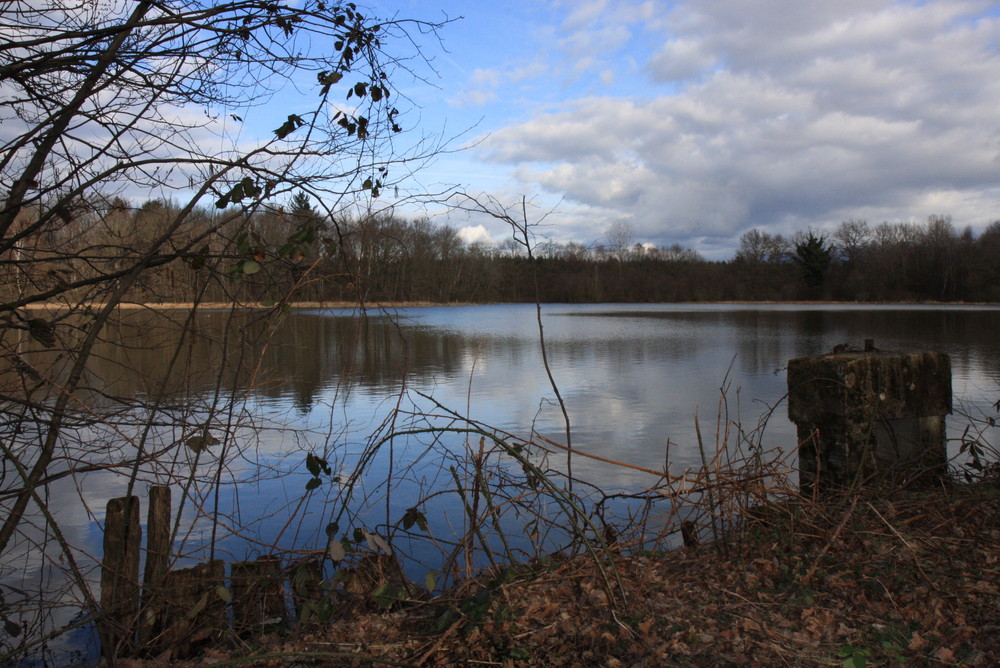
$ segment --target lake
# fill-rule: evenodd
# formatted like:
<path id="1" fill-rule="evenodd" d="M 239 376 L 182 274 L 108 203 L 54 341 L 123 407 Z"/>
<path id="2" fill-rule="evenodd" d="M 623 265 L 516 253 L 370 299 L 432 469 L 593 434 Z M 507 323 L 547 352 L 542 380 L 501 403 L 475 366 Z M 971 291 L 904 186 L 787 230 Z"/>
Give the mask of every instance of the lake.
<path id="1" fill-rule="evenodd" d="M 568 439 L 553 380 L 569 417 L 573 449 L 631 466 L 627 467 L 576 455 L 571 462 L 577 491 L 621 492 L 621 500 L 658 482 L 646 469 L 679 474 L 702 464 L 695 421 L 710 456 L 718 445 L 795 451 L 795 428 L 786 417 L 786 361 L 872 338 L 881 350 L 927 349 L 951 355 L 956 414 L 948 419 L 953 457 L 967 419 L 991 416 L 1000 393 L 1000 308 L 971 306 L 742 305 L 544 305 L 542 320 L 551 381 L 543 362 L 534 305 L 506 305 L 400 308 L 389 311 L 295 310 L 276 318 L 262 312 L 203 311 L 189 324 L 181 312 L 125 311 L 96 351 L 78 400 L 80 417 L 66 431 L 56 470 L 73 474 L 51 481 L 45 496 L 87 579 L 96 580 L 105 502 L 129 488 L 144 500 L 148 484 L 170 484 L 178 523 L 175 547 L 179 567 L 211 556 L 236 561 L 274 552 L 300 556 L 326 549 L 329 535 L 351 537 L 359 527 L 393 538 L 412 575 L 435 570 L 441 581 L 492 558 L 561 548 L 566 511 L 543 494 L 514 494 L 535 486 L 534 473 L 567 470 L 563 451 L 497 450 L 496 442 L 521 443 L 536 433 L 562 444 Z M 0 563 L 0 582 L 9 610 L 31 633 L 69 623 L 79 609 L 80 591 L 65 580 L 66 563 L 37 512 Z M 490 517 L 511 540 L 498 539 L 492 528 L 472 560 L 461 559 L 472 501 L 507 509 Z M 35 346 L 24 357 L 58 379 L 62 362 Z M 49 645 L 50 653 L 93 643 L 86 628 Z M 412 523 L 404 530 L 404 517 L 412 508 L 429 524 L 427 532 Z M 610 507 L 618 518 L 638 512 L 624 500 Z M 17 487 L 14 472 L 4 468 L 3 489 Z M 43 595 L 44 619 L 28 619 Z M 317 488 L 305 490 L 316 472 Z"/>

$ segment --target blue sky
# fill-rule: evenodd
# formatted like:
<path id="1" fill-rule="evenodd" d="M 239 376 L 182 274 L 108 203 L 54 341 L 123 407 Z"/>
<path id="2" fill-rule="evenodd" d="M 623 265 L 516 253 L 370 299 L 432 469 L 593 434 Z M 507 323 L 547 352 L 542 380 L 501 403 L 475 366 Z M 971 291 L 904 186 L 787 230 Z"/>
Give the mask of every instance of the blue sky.
<path id="1" fill-rule="evenodd" d="M 808 229 L 828 231 L 849 218 L 922 222 L 931 214 L 951 214 L 957 227 L 979 230 L 1000 216 L 1000 13 L 996 3 L 971 0 L 805 2 L 801 0 L 604 0 L 511 2 L 398 1 L 369 3 L 375 14 L 433 19 L 463 17 L 441 30 L 443 49 L 429 40 L 423 49 L 437 71 L 428 74 L 434 86 L 402 79 L 396 85 L 418 106 L 403 120 L 429 133 L 461 134 L 454 145 L 470 148 L 438 158 L 407 185 L 416 191 L 454 184 L 512 203 L 527 195 L 544 211 L 555 208 L 540 231 L 553 240 L 598 243 L 614 221 L 629 220 L 638 242 L 691 247 L 711 258 L 731 257 L 741 234 L 755 227 L 787 235 Z M 480 226 L 496 240 L 510 235 L 500 224 L 431 206 L 435 219 L 459 228 Z"/>

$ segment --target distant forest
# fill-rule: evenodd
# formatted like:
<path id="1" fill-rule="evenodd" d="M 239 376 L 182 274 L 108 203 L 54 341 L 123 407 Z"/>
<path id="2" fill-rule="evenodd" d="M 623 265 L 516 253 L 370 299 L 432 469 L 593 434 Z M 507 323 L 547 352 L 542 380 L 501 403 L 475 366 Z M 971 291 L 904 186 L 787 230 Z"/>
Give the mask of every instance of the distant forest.
<path id="1" fill-rule="evenodd" d="M 811 231 L 790 239 L 756 230 L 744 234 L 734 259 L 708 262 L 694 251 L 676 246 L 662 250 L 636 244 L 620 233 L 618 244 L 588 247 L 577 243 L 540 242 L 529 252 L 512 238 L 500 244 L 465 244 L 453 227 L 385 214 L 341 221 L 318 214 L 304 195 L 296 195 L 285 209 L 235 216 L 232 211 L 202 211 L 191 217 L 125 298 L 142 303 L 237 300 L 243 302 L 301 301 L 504 302 L 601 302 L 663 302 L 752 300 L 940 301 L 1000 302 L 1000 220 L 978 235 L 957 231 L 948 216 L 932 216 L 922 225 L 846 220 L 828 237 Z M 15 249 L 18 271 L 0 286 L 9 301 L 27 303 L 50 293 L 64 299 L 87 299 L 86 279 L 111 275 L 139 250 L 149 248 L 178 212 L 172 205 L 152 200 L 135 209 L 118 199 L 102 210 L 71 213 L 53 238 L 34 244 L 27 238 Z M 68 293 L 58 288 L 69 282 L 76 286 Z"/>

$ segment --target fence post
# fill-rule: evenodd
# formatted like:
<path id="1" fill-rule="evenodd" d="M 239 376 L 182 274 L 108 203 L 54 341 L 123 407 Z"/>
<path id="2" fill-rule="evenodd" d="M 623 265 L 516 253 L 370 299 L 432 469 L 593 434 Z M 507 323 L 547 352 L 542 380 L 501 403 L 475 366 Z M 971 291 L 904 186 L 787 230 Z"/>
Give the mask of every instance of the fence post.
<path id="1" fill-rule="evenodd" d="M 131 496 L 111 499 L 107 503 L 103 544 L 103 557 L 101 573 L 101 601 L 102 617 L 98 626 L 103 656 L 110 661 L 119 656 L 128 656 L 134 652 L 135 646 L 133 637 L 139 602 L 139 548 L 141 540 L 141 530 L 139 522 L 139 497 Z"/>
<path id="2" fill-rule="evenodd" d="M 171 491 L 169 487 L 157 485 L 149 487 L 148 502 L 146 540 L 146 557 L 143 580 L 142 603 L 139 632 L 139 647 L 148 644 L 159 632 L 162 627 L 164 608 L 163 587 L 167 575 L 171 553 Z"/>
<path id="3" fill-rule="evenodd" d="M 223 593 L 225 581 L 225 569 L 222 560 L 214 560 L 183 569 L 175 569 L 168 572 L 163 585 L 163 605 L 162 629 L 157 638 L 157 651 L 170 650 L 172 658 L 182 658 L 191 654 L 202 644 L 216 640 L 223 632 L 227 625 L 226 602 Z"/>
<path id="4" fill-rule="evenodd" d="M 256 635 L 261 633 L 265 628 L 286 621 L 284 577 L 281 572 L 281 560 L 275 556 L 265 556 L 253 561 L 238 562 L 231 565 L 231 590 L 233 601 L 234 626 L 240 635 Z"/>
<path id="5" fill-rule="evenodd" d="M 319 559 L 311 559 L 292 567 L 290 579 L 293 601 L 297 618 L 300 622 L 304 621 L 317 611 L 319 603 L 323 596 L 323 561 Z"/>

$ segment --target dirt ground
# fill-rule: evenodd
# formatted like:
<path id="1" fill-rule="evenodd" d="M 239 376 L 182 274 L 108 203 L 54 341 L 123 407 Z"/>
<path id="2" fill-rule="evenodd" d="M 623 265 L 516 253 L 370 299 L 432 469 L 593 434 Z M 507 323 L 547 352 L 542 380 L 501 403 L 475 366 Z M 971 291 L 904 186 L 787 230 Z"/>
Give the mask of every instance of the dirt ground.
<path id="1" fill-rule="evenodd" d="M 126 666 L 254 665 L 557 666 L 861 666 L 865 665 L 1000 666 L 1000 489 L 995 482 L 914 493 L 848 497 L 821 505 L 803 501 L 787 502 L 756 511 L 743 527 L 720 540 L 669 552 L 618 554 L 605 558 L 548 559 L 466 583 L 432 600 L 402 604 L 387 610 L 361 596 L 344 600 L 329 621 L 303 625 L 287 634 L 260 638 L 239 647 L 215 647 L 195 661 L 127 661 Z"/>

